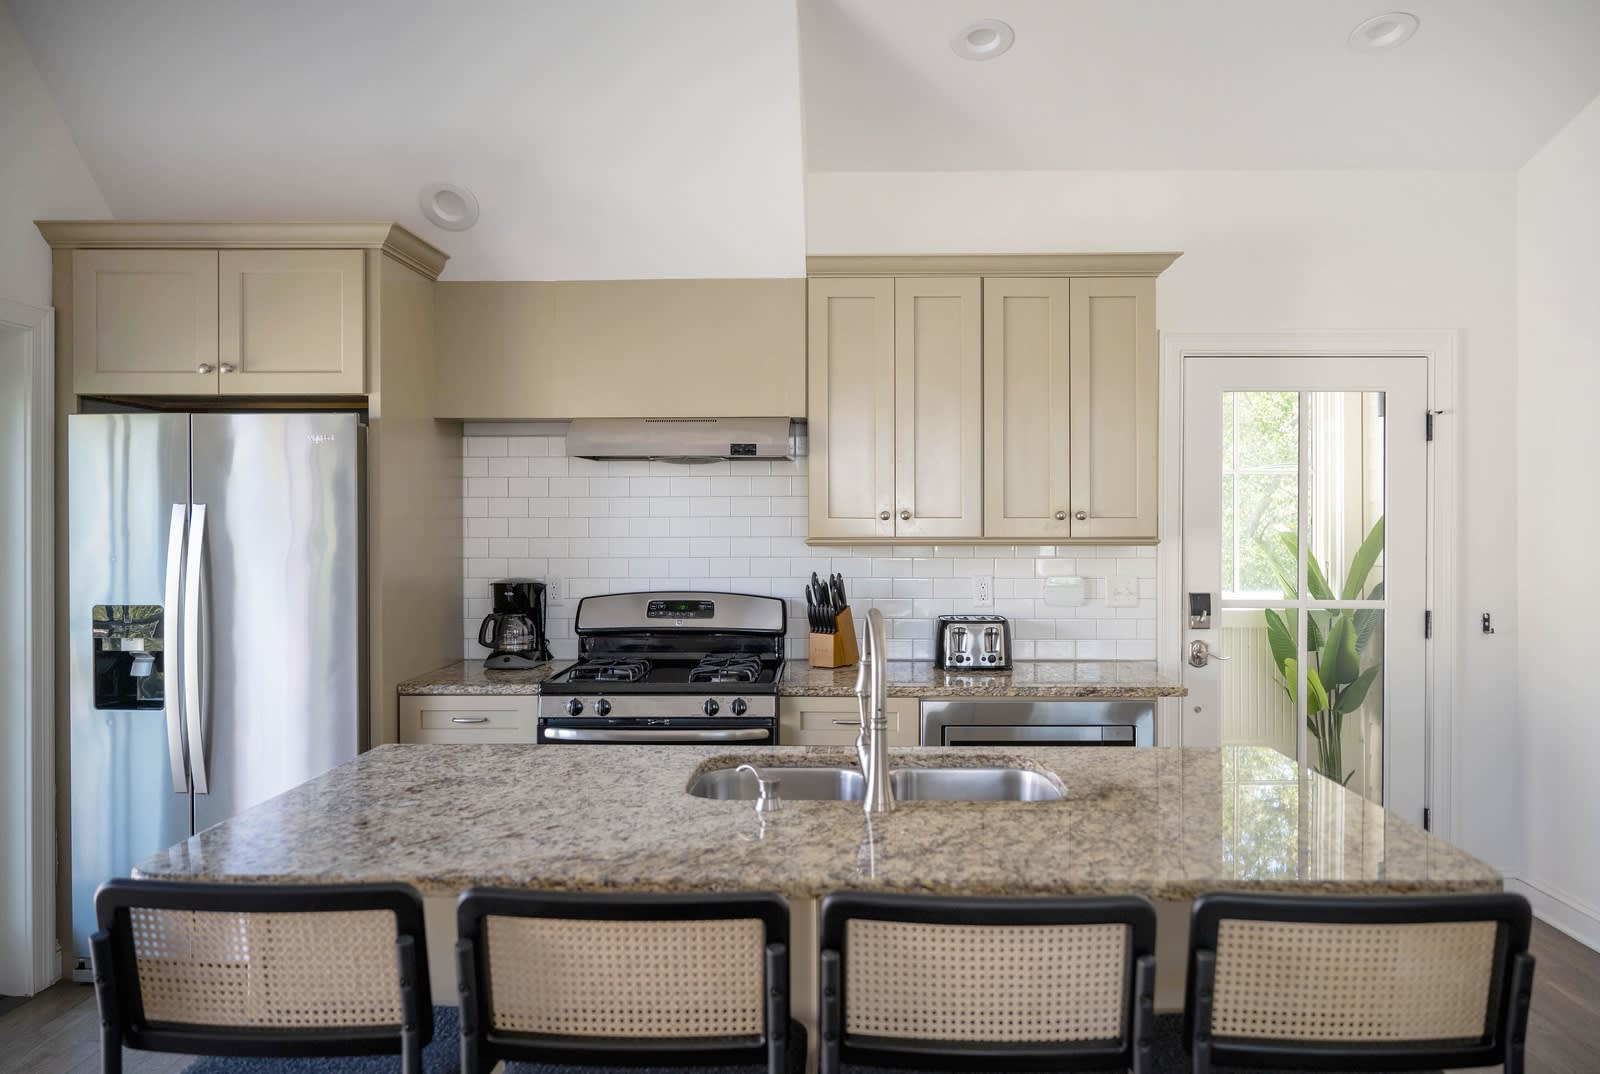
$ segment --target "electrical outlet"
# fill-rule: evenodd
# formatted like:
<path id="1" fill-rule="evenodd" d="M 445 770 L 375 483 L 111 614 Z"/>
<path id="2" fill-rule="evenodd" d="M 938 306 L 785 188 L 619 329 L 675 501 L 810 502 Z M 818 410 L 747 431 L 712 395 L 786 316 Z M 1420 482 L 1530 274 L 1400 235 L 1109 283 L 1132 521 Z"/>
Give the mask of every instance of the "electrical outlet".
<path id="1" fill-rule="evenodd" d="M 565 589 L 563 579 L 556 577 L 547 577 L 545 581 L 547 604 L 553 607 L 565 606 Z"/>
<path id="2" fill-rule="evenodd" d="M 993 607 L 994 603 L 993 590 L 993 576 L 981 575 L 974 575 L 973 580 L 973 593 L 972 602 L 974 607 Z"/>
<path id="3" fill-rule="evenodd" d="M 1137 607 L 1139 602 L 1139 579 L 1133 576 L 1117 575 L 1107 579 L 1107 606 L 1111 608 L 1130 608 Z"/>

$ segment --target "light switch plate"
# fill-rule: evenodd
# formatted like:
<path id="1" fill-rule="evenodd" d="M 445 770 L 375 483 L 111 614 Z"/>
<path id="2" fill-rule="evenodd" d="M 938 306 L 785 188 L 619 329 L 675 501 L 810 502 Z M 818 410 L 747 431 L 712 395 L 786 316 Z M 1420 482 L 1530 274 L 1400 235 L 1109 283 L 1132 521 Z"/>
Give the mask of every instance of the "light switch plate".
<path id="1" fill-rule="evenodd" d="M 1139 579 L 1133 576 L 1117 575 L 1109 578 L 1107 585 L 1107 606 L 1111 608 L 1131 608 L 1139 606 Z"/>

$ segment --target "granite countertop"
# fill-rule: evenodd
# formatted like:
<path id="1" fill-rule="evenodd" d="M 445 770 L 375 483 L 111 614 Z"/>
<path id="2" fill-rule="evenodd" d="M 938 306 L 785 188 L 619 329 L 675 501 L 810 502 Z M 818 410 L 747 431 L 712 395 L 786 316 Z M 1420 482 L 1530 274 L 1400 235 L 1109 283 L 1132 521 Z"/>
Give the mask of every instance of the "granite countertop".
<path id="1" fill-rule="evenodd" d="M 956 894 L 1139 893 L 1157 899 L 1186 900 L 1216 889 L 1340 893 L 1490 891 L 1501 887 L 1494 869 L 1274 751 L 1259 748 L 1102 750 L 1043 748 L 1004 751 L 925 749 L 891 750 L 893 766 L 1013 765 L 1047 772 L 1066 787 L 1062 801 L 1033 803 L 907 803 L 869 820 L 856 803 L 787 801 L 777 814 L 757 814 L 748 802 L 700 799 L 685 792 L 697 771 L 750 761 L 766 766 L 851 763 L 853 754 L 835 749 L 642 746 L 399 746 L 382 747 L 186 840 L 140 865 L 136 874 L 150 878 L 248 882 L 404 881 L 437 895 L 476 885 L 526 886 L 560 890 L 714 891 L 771 890 L 802 898 L 843 888 Z"/>
<path id="2" fill-rule="evenodd" d="M 889 661 L 889 697 L 1023 697 L 1144 699 L 1187 694 L 1185 686 L 1158 674 L 1153 661 L 1017 661 L 1012 672 L 949 672 L 936 670 L 931 662 Z M 400 695 L 530 695 L 538 693 L 538 684 L 571 661 L 558 661 L 521 671 L 485 671 L 481 659 L 456 662 L 399 684 Z M 857 667 L 819 668 L 800 660 L 787 660 L 779 694 L 783 696 L 853 696 Z"/>

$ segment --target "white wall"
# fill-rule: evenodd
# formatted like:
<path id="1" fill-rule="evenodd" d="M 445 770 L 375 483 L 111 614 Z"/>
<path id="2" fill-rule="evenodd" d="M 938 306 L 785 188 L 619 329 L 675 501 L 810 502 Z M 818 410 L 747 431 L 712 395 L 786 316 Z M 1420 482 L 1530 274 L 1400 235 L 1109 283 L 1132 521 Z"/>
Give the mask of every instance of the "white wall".
<path id="1" fill-rule="evenodd" d="M 1594 617 L 1600 604 L 1600 486 L 1592 469 L 1600 453 L 1600 426 L 1594 415 L 1600 396 L 1600 177 L 1600 102 L 1598 98 L 1524 167 L 1518 177 L 1518 319 L 1519 341 L 1517 518 L 1520 530 L 1516 579 L 1522 596 L 1518 638 L 1518 717 L 1524 741 L 1522 762 L 1526 795 L 1524 880 L 1533 887 L 1541 913 L 1597 947 L 1600 943 L 1600 793 L 1593 770 L 1600 755 L 1600 719 L 1596 719 Z"/>
<path id="2" fill-rule="evenodd" d="M 549 609 L 552 649 L 559 659 L 577 654 L 572 617 L 581 596 L 646 589 L 728 590 L 785 597 L 789 602 L 788 655 L 803 659 L 806 649 L 803 585 L 812 572 L 844 574 L 855 613 L 877 607 L 887 618 L 890 659 L 932 659 L 935 616 L 977 610 L 971 603 L 974 574 L 994 578 L 994 612 L 1011 618 L 1016 659 L 1155 659 L 1154 547 L 1098 547 L 927 545 L 819 548 L 807 546 L 807 460 L 735 460 L 693 465 L 569 458 L 561 436 L 504 435 L 493 424 L 471 425 L 463 441 L 465 541 L 465 655 L 485 656 L 477 641 L 479 621 L 490 609 L 488 582 L 501 577 L 562 577 L 567 593 L 566 605 Z M 1079 607 L 1064 609 L 1044 602 L 1046 576 L 1074 575 L 1086 578 L 1089 599 Z M 1110 609 L 1104 600 L 1107 576 L 1136 577 L 1141 595 L 1136 607 Z"/>
<path id="3" fill-rule="evenodd" d="M 6 6 L 0 3 L 0 297 L 41 307 L 50 305 L 50 250 L 32 223 L 36 219 L 63 218 L 103 218 L 110 215 L 107 205 L 86 167 L 71 136 L 39 76 Z"/>
<path id="4" fill-rule="evenodd" d="M 1461 329 L 1463 345 L 1457 420 L 1463 447 L 1457 628 L 1462 639 L 1456 721 L 1458 756 L 1455 839 L 1506 871 L 1517 872 L 1522 834 L 1516 779 L 1516 522 L 1511 494 L 1515 479 L 1515 176 L 1510 173 L 1284 172 L 1131 172 L 813 173 L 808 180 L 808 251 L 813 254 L 959 252 L 1178 250 L 1185 254 L 1158 282 L 1158 318 L 1163 331 L 1267 331 L 1317 329 Z M 1478 634 L 1477 616 L 1492 611 L 1501 627 L 1494 637 Z"/>

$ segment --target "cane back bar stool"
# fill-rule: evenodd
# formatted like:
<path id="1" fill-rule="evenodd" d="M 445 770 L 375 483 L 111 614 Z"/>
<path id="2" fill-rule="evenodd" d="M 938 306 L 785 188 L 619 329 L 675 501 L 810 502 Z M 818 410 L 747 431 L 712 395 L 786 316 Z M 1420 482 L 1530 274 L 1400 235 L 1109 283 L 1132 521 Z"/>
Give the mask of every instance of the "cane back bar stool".
<path id="1" fill-rule="evenodd" d="M 252 1057 L 399 1055 L 405 1074 L 422 1074 L 421 1053 L 433 1033 L 422 903 L 415 889 L 399 884 L 300 886 L 175 883 L 117 879 L 104 884 L 94 897 L 99 928 L 90 943 L 101 1025 L 102 1071 L 121 1074 L 123 1048 L 217 1056 Z"/>
<path id="2" fill-rule="evenodd" d="M 474 889 L 463 894 L 458 904 L 458 980 L 462 1025 L 462 1066 L 465 1074 L 486 1074 L 498 1060 L 598 1069 L 635 1066 L 750 1065 L 776 1074 L 804 1067 L 805 1031 L 789 1019 L 789 918 L 787 904 L 774 894 L 678 895 L 552 893 Z"/>
<path id="3" fill-rule="evenodd" d="M 1535 960 L 1528 953 L 1532 913 L 1526 900 L 1515 895 L 1344 897 L 1217 895 L 1197 899 L 1192 918 L 1184 1034 L 1195 1074 L 1208 1074 L 1213 1065 L 1321 1070 L 1378 1071 L 1476 1067 L 1503 1064 L 1508 1074 L 1521 1072 Z"/>
<path id="4" fill-rule="evenodd" d="M 906 1069 L 1015 1071 L 1123 1068 L 1141 1074 L 1152 1071 L 1155 910 L 1146 899 L 1135 897 L 1033 898 L 974 898 L 877 895 L 845 892 L 828 896 L 822 903 L 820 931 L 820 1070 L 834 1074 L 846 1063 Z"/>

